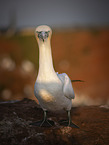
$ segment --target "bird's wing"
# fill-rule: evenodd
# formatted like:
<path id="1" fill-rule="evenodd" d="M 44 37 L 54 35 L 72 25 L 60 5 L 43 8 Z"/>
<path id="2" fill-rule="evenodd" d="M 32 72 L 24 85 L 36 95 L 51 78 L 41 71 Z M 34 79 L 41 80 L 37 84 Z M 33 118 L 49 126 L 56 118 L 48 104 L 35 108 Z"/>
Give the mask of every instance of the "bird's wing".
<path id="1" fill-rule="evenodd" d="M 63 84 L 63 92 L 66 97 L 70 99 L 74 99 L 75 95 L 74 92 L 71 81 L 67 74 L 65 73 L 59 74 L 57 73 L 58 78 L 60 79 Z"/>

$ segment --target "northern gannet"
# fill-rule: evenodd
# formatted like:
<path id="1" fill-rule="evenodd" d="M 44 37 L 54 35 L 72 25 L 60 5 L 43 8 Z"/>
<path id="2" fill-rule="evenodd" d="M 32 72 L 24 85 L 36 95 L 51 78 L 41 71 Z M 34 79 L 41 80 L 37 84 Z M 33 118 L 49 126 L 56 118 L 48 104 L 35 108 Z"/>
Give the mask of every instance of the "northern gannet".
<path id="1" fill-rule="evenodd" d="M 31 123 L 31 125 L 42 126 L 52 126 L 53 124 L 54 123 L 50 120 L 47 120 L 47 117 L 46 112 L 48 111 L 52 111 L 56 112 L 57 111 L 64 110 L 68 112 L 68 120 L 64 121 L 66 120 L 60 122 L 61 125 L 69 126 L 79 128 L 78 126 L 73 123 L 72 122 L 70 116 L 70 112 L 72 105 L 72 99 L 76 98 L 75 97 L 75 96 L 71 81 L 67 74 L 65 73 L 59 74 L 55 72 L 53 65 L 50 40 L 51 39 L 52 31 L 50 27 L 46 25 L 40 25 L 42 26 L 38 26 L 35 31 L 35 36 L 37 40 L 39 48 L 39 69 L 37 78 L 35 83 L 34 90 L 35 97 L 38 99 L 40 105 L 44 112 L 44 118 L 42 121 L 34 122 L 36 123 Z"/>

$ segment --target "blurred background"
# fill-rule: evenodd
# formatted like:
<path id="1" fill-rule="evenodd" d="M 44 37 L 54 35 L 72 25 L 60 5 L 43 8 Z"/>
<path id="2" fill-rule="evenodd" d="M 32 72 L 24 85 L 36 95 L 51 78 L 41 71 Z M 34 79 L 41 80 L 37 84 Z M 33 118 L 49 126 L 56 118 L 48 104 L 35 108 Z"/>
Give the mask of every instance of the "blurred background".
<path id="1" fill-rule="evenodd" d="M 35 99 L 34 94 L 34 84 L 37 76 L 38 70 L 38 46 L 34 35 L 35 27 L 42 24 L 47 24 L 52 28 L 53 32 L 51 43 L 55 70 L 60 73 L 64 72 L 68 74 L 71 79 L 76 80 L 83 80 L 86 82 L 77 82 L 73 83 L 76 98 L 73 102 L 73 105 L 90 105 L 109 104 L 109 1 L 105 0 L 101 0 L 97 1 L 93 0 L 60 0 L 56 1 L 50 0 L 43 1 L 37 0 L 9 0 L 2 0 L 0 6 L 0 101 L 16 100 L 20 100 L 24 98 L 28 98 Z"/>

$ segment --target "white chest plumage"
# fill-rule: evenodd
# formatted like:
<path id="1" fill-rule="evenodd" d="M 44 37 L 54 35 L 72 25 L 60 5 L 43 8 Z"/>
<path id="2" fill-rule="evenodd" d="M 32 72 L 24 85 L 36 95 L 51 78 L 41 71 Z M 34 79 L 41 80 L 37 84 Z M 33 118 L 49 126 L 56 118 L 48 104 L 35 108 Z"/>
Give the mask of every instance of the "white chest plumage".
<path id="1" fill-rule="evenodd" d="M 57 83 L 53 82 L 49 83 L 38 83 L 36 80 L 35 87 L 35 95 L 39 101 L 40 104 L 43 109 L 46 110 L 54 111 L 59 110 L 63 110 L 63 109 L 67 110 L 71 109 L 68 107 L 71 107 L 71 100 L 67 98 L 64 96 L 62 83 Z"/>

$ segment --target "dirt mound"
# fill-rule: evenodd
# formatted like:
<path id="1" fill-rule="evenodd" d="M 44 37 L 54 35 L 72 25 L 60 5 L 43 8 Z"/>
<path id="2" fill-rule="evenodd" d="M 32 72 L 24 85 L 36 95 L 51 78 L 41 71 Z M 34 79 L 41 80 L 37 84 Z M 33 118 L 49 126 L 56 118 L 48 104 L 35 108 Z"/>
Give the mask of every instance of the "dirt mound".
<path id="1" fill-rule="evenodd" d="M 59 120 L 67 118 L 66 114 L 56 114 L 48 112 L 48 118 L 54 121 L 55 125 L 51 127 L 39 127 L 28 125 L 32 122 L 42 119 L 43 115 L 43 112 L 41 108 L 37 105 L 35 101 L 27 99 L 24 99 L 24 100 L 16 102 L 4 103 L 0 103 L 0 144 L 3 145 L 34 145 L 38 144 L 49 145 L 59 145 L 63 144 L 74 145 L 93 145 L 97 144 L 102 145 L 108 145 L 109 143 L 109 111 L 108 107 L 103 106 L 99 106 L 77 107 L 72 108 L 71 113 L 72 121 L 73 121 L 80 127 L 79 129 L 68 127 L 60 126 L 58 123 Z"/>

